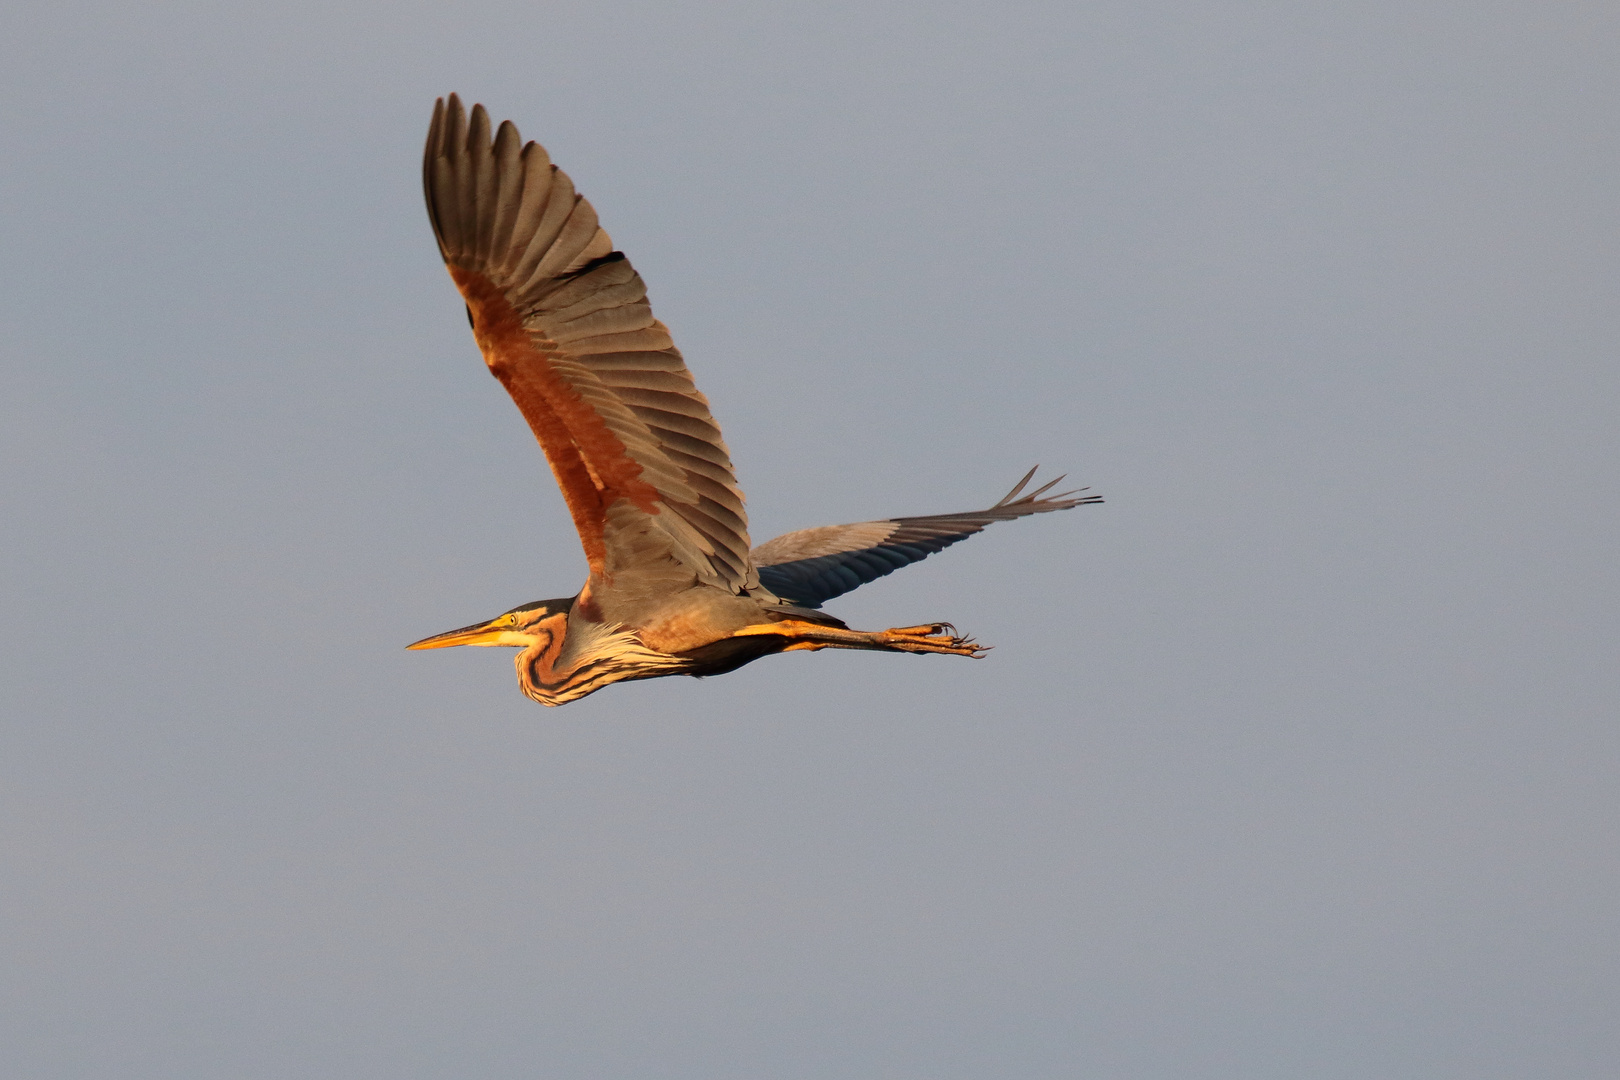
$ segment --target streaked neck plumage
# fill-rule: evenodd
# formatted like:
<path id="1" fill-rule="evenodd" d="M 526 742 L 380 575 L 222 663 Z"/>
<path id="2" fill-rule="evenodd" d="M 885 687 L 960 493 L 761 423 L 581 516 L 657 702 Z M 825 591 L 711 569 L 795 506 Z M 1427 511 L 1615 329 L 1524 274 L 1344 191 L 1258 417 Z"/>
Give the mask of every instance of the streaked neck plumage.
<path id="1" fill-rule="evenodd" d="M 523 629 L 533 641 L 516 656 L 515 665 L 520 685 L 527 696 L 549 707 L 575 700 L 615 682 L 679 674 L 694 666 L 690 660 L 647 648 L 632 631 L 616 624 L 597 622 L 565 612 L 553 612 Z"/>

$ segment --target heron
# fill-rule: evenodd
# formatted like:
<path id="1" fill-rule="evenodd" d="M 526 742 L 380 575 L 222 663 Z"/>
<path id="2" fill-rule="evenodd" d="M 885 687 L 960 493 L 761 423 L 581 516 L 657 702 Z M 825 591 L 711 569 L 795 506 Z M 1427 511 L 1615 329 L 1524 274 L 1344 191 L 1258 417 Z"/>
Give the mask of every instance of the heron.
<path id="1" fill-rule="evenodd" d="M 407 647 L 515 646 L 517 678 L 525 695 L 549 707 L 574 701 L 613 683 L 674 675 L 717 676 L 770 654 L 831 648 L 982 657 L 987 649 L 943 621 L 861 632 L 821 609 L 823 603 L 1003 521 L 1102 501 L 1085 489 L 1049 494 L 1062 478 L 1028 490 L 1034 470 L 987 510 L 802 529 L 751 548 L 744 500 L 721 432 L 664 324 L 653 317 L 641 278 L 599 225 L 597 213 L 536 142 L 524 143 L 510 120 L 494 129 L 482 104 L 467 112 L 454 94 L 435 103 L 424 156 L 424 189 L 432 229 L 487 366 L 511 396 L 544 452 L 583 546 L 590 574 L 577 595 L 519 605 L 493 619 L 419 640 Z"/>

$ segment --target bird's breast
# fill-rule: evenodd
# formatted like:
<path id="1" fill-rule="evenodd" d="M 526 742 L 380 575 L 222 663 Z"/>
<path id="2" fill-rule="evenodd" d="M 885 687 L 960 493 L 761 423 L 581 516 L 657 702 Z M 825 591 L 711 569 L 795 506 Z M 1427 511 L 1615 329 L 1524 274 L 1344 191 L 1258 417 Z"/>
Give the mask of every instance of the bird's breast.
<path id="1" fill-rule="evenodd" d="M 671 654 L 683 653 L 709 645 L 729 637 L 744 626 L 768 620 L 754 600 L 708 588 L 697 588 L 682 594 L 659 606 L 635 627 L 637 635 L 644 645 L 659 652 Z"/>

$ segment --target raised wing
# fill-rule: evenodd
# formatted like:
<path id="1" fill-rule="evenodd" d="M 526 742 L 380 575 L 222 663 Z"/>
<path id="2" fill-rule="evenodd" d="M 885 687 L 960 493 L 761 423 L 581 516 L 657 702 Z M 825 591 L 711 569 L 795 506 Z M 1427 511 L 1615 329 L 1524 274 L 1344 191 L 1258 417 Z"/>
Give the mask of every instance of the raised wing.
<path id="1" fill-rule="evenodd" d="M 809 609 L 912 563 L 983 530 L 991 523 L 1103 501 L 1100 496 L 1071 497 L 1086 489 L 1041 498 L 1064 477 L 1060 477 L 1020 497 L 1036 470 L 1032 468 L 1007 496 L 985 511 L 903 518 L 846 525 L 812 528 L 789 533 L 762 544 L 752 552 L 761 583 L 781 598 Z"/>
<path id="2" fill-rule="evenodd" d="M 597 215 L 537 143 L 522 144 L 515 126 L 503 121 L 492 140 L 488 113 L 478 104 L 467 117 L 457 96 L 436 103 L 424 158 L 424 184 L 429 214 L 446 266 L 464 298 L 479 346 L 492 373 L 504 384 L 543 448 L 577 527 L 594 579 L 641 571 L 679 578 L 683 569 L 704 582 L 738 592 L 754 587 L 744 503 L 719 429 L 663 324 L 653 317 L 641 278 L 598 225 Z"/>

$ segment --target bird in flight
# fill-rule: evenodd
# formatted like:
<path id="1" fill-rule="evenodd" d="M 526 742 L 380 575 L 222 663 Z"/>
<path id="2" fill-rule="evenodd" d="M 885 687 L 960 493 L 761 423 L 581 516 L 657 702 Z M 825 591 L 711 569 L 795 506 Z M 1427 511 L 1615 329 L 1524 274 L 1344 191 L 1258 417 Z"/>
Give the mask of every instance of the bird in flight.
<path id="1" fill-rule="evenodd" d="M 750 549 L 744 499 L 720 432 L 665 326 L 652 316 L 644 282 L 599 226 L 596 212 L 536 142 L 524 144 L 510 121 L 494 132 L 482 104 L 467 114 L 454 94 L 435 104 L 423 162 L 427 208 L 442 257 L 466 305 L 475 339 L 492 374 L 505 386 L 545 453 L 579 534 L 589 567 L 589 579 L 575 596 L 524 604 L 487 621 L 417 641 L 411 650 L 466 645 L 515 647 L 519 683 L 527 697 L 558 706 L 625 679 L 723 674 L 768 654 L 829 648 L 982 656 L 986 649 L 942 621 L 864 633 L 819 609 L 824 602 L 975 534 L 990 523 L 1102 501 L 1077 491 L 1048 495 L 1056 480 L 1027 492 L 1033 469 L 1002 500 L 985 510 L 813 528 L 792 532 Z"/>

